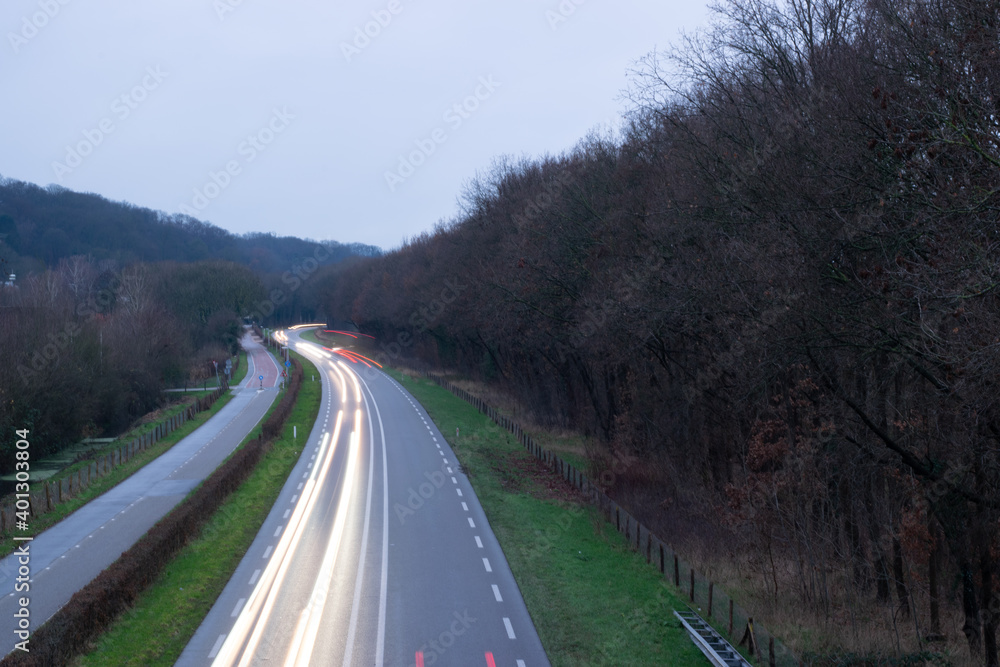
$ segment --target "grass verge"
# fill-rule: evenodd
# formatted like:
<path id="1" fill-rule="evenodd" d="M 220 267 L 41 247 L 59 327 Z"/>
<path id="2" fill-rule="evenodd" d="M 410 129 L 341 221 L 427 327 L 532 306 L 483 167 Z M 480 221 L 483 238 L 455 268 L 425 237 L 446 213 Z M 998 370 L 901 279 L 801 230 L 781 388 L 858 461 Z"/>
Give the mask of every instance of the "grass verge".
<path id="1" fill-rule="evenodd" d="M 232 394 L 224 394 L 207 410 L 200 413 L 164 438 L 126 462 L 117 466 L 108 474 L 93 480 L 88 487 L 74 497 L 55 504 L 52 510 L 31 518 L 31 528 L 34 534 L 39 534 L 58 523 L 84 505 L 113 488 L 172 447 L 217 413 L 231 398 Z M 101 449 L 98 456 L 102 456 L 125 443 L 152 430 L 157 424 L 190 406 L 190 401 L 156 412 L 155 420 L 143 424 L 131 430 L 112 443 Z M 5 532 L 0 537 L 0 558 L 10 554 L 21 543 L 13 541 L 13 533 Z M 57 477 L 63 478 L 81 468 L 89 466 L 95 459 L 90 458 L 61 470 Z"/>
<path id="2" fill-rule="evenodd" d="M 323 346 L 328 346 L 331 342 L 319 339 L 316 333 L 317 329 L 298 330 L 299 336 L 304 340 Z"/>
<path id="3" fill-rule="evenodd" d="M 708 665 L 671 612 L 687 608 L 680 597 L 574 489 L 546 469 L 503 430 L 470 405 L 430 381 L 388 371 L 421 402 L 450 443 L 470 479 L 510 565 L 552 665 Z M 458 427 L 460 436 L 452 437 Z"/>
<path id="4" fill-rule="evenodd" d="M 70 499 L 54 505 L 53 510 L 31 518 L 31 526 L 36 535 L 58 523 L 88 502 L 98 497 L 126 479 L 169 449 L 206 422 L 231 400 L 232 394 L 227 393 L 221 396 L 210 409 L 203 411 L 151 447 L 113 469 L 111 473 L 95 480 L 84 491 Z M 168 407 L 151 413 L 142 419 L 141 423 L 120 436 L 113 442 L 96 449 L 94 456 L 69 466 L 57 473 L 56 478 L 64 478 L 89 465 L 97 458 L 105 456 L 124 444 L 153 430 L 157 424 L 183 411 L 198 397 L 203 396 L 203 392 L 190 392 Z M 21 543 L 13 541 L 13 533 L 5 532 L 0 535 L 0 558 L 10 554 Z M 240 363 L 233 386 L 238 386 L 247 373 L 246 352 L 241 350 Z M 32 492 L 40 488 L 40 483 L 32 485 Z"/>
<path id="5" fill-rule="evenodd" d="M 168 564 L 158 581 L 140 597 L 135 606 L 118 620 L 93 646 L 93 650 L 71 663 L 78 667 L 113 665 L 128 666 L 173 665 L 223 589 L 257 533 L 298 458 L 304 440 L 292 439 L 292 426 L 304 426 L 298 430 L 307 434 L 318 414 L 321 396 L 321 383 L 308 381 L 309 374 L 316 373 L 315 367 L 306 359 L 293 353 L 302 364 L 306 377 L 292 412 L 282 432 L 246 482 L 224 502 L 205 526 L 199 538 L 186 546 L 179 555 Z M 246 442 L 258 436 L 259 426 L 247 436 Z"/>

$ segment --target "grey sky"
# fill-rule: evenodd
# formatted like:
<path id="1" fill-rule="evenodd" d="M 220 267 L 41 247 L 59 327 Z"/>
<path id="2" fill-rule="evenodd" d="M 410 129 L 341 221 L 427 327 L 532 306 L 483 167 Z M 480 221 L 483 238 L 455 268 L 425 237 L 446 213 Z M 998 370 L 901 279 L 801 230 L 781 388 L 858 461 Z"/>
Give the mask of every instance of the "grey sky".
<path id="1" fill-rule="evenodd" d="M 0 175 L 45 185 L 51 183 L 171 213 L 185 212 L 234 232 L 266 231 L 312 238 L 371 243 L 389 248 L 457 213 L 457 197 L 467 181 L 501 155 L 536 156 L 565 152 L 592 129 L 616 123 L 624 107 L 617 97 L 627 84 L 626 70 L 639 57 L 704 24 L 708 15 L 702 4 L 648 0 L 358 0 L 351 2 L 236 0 L 5 0 L 1 16 L 0 70 L 8 95 L 0 116 Z"/>

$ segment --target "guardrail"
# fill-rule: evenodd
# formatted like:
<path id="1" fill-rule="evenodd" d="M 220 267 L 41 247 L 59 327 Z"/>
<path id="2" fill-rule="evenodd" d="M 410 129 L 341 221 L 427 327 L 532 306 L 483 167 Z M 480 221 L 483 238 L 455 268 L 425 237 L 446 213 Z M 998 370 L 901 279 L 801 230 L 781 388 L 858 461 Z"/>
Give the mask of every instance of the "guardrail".
<path id="1" fill-rule="evenodd" d="M 752 667 L 738 651 L 731 646 L 720 634 L 693 611 L 683 612 L 674 611 L 674 614 L 689 633 L 694 643 L 710 661 L 714 667 Z"/>

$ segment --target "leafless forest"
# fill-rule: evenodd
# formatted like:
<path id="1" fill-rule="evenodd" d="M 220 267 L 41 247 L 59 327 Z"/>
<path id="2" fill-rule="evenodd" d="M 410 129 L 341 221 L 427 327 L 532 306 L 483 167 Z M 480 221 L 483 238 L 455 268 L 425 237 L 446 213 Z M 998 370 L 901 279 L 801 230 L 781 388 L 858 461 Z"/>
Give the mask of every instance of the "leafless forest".
<path id="1" fill-rule="evenodd" d="M 780 609 L 816 631 L 792 639 L 796 647 L 901 653 L 943 649 L 958 663 L 997 665 L 1000 444 L 1000 310 L 997 296 L 1000 187 L 1000 5 L 993 0 L 726 0 L 716 8 L 714 29 L 638 62 L 627 87 L 628 118 L 620 136 L 590 136 L 563 157 L 499 160 L 466 187 L 461 216 L 383 257 L 343 266 L 326 311 L 381 337 L 383 357 L 416 359 L 493 383 L 549 425 L 583 430 L 601 444 L 591 452 L 594 475 L 603 472 L 639 515 L 679 542 L 736 561 L 763 622 L 789 626 Z"/>

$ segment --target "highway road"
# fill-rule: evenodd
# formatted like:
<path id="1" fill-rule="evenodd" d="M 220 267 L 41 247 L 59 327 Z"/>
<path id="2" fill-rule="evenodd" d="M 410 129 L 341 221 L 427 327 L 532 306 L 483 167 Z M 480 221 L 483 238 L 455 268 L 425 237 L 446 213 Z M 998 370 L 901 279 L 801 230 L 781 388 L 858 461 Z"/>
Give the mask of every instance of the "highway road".
<path id="1" fill-rule="evenodd" d="M 393 379 L 359 360 L 350 361 L 290 334 L 289 346 L 315 360 L 324 386 L 320 415 L 304 443 L 303 453 L 258 536 L 177 665 L 365 665 L 416 666 L 431 665 L 535 667 L 549 664 L 513 576 L 472 488 L 445 439 L 416 400 Z"/>
<path id="2" fill-rule="evenodd" d="M 20 607 L 18 598 L 29 597 L 30 627 L 34 631 L 102 570 L 113 562 L 215 468 L 243 440 L 262 418 L 277 395 L 278 365 L 266 350 L 247 336 L 243 339 L 249 365 L 247 378 L 230 402 L 198 429 L 129 478 L 26 543 L 27 555 L 14 554 L 0 561 L 0 635 L 4 653 L 10 652 L 18 641 L 14 612 Z M 17 592 L 19 560 L 26 560 L 30 570 L 29 589 Z"/>

